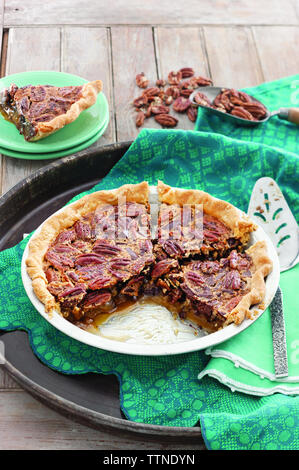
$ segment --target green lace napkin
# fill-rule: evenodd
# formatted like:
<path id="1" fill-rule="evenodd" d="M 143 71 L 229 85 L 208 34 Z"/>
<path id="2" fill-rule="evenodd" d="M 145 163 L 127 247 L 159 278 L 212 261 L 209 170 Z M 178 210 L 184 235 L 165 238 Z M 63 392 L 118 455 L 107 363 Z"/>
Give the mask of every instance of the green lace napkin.
<path id="1" fill-rule="evenodd" d="M 207 366 L 199 375 L 200 379 L 206 375 L 216 378 L 231 389 L 260 396 L 272 394 L 278 392 L 289 394 L 299 394 L 299 324 L 298 320 L 296 288 L 299 278 L 299 266 L 291 270 L 281 274 L 280 285 L 283 291 L 289 368 L 289 377 L 277 380 L 274 373 L 273 352 L 271 325 L 271 315 L 269 309 L 249 328 L 235 337 L 221 344 L 206 350 L 206 354 L 212 357 Z M 248 128 L 238 127 L 205 111 L 201 111 L 196 124 L 197 129 L 212 132 L 233 136 L 235 139 L 258 142 L 262 144 L 282 149 L 286 152 L 293 152 L 298 155 L 299 135 L 299 129 L 293 125 L 275 118 L 258 127 Z M 299 75 L 245 90 L 264 103 L 269 109 L 273 110 L 283 106 L 287 107 L 296 105 L 296 87 L 299 87 Z M 296 211 L 297 202 L 291 208 Z M 296 187 L 298 194 L 298 172 Z M 283 165 L 280 171 L 284 171 Z"/>
<path id="2" fill-rule="evenodd" d="M 27 331 L 32 350 L 42 362 L 53 369 L 66 374 L 83 374 L 89 372 L 117 375 L 120 385 L 120 406 L 127 418 L 137 422 L 173 426 L 193 426 L 200 422 L 206 445 L 210 449 L 297 449 L 299 445 L 298 425 L 299 407 L 299 397 L 277 393 L 266 397 L 258 397 L 232 391 L 221 383 L 208 376 L 198 381 L 198 373 L 206 367 L 209 359 L 203 351 L 167 357 L 137 357 L 108 352 L 84 345 L 66 336 L 54 328 L 35 311 L 28 299 L 22 285 L 20 273 L 21 258 L 28 239 L 24 239 L 16 246 L 0 253 L 0 329 L 8 331 L 18 329 Z M 282 189 L 295 215 L 299 218 L 299 210 L 296 191 L 299 169 L 295 148 L 290 152 L 251 142 L 243 142 L 217 134 L 203 132 L 172 130 L 143 130 L 125 155 L 110 172 L 93 190 L 108 189 L 127 183 L 136 183 L 145 180 L 154 185 L 159 178 L 171 185 L 189 188 L 201 188 L 246 210 L 252 188 L 257 178 L 266 175 L 275 179 Z M 286 132 L 292 131 L 286 123 Z"/>

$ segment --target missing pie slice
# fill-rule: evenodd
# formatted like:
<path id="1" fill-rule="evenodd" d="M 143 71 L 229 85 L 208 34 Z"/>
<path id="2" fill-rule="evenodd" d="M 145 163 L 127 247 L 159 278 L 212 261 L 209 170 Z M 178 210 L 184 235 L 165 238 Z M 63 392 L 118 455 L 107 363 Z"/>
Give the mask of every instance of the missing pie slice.
<path id="1" fill-rule="evenodd" d="M 46 137 L 62 128 L 77 119 L 81 112 L 94 104 L 98 94 L 102 89 L 102 83 L 99 79 L 80 86 L 69 86 L 59 87 L 47 85 L 39 85 L 35 86 L 31 85 L 20 87 L 14 84 L 0 92 L 0 111 L 6 120 L 12 122 L 27 141 L 36 141 Z"/>
<path id="2" fill-rule="evenodd" d="M 84 329 L 99 315 L 114 313 L 142 297 L 163 305 L 176 315 L 186 318 L 208 331 L 215 331 L 233 322 L 239 324 L 250 315 L 250 307 L 262 301 L 265 295 L 265 278 L 272 270 L 272 263 L 267 254 L 266 242 L 260 241 L 245 250 L 250 234 L 256 227 L 247 217 L 233 206 L 201 191 L 187 191 L 169 187 L 159 181 L 158 192 L 161 203 L 158 220 L 158 239 L 151 238 L 149 195 L 149 188 L 146 182 L 134 185 L 126 185 L 114 190 L 96 192 L 86 196 L 55 214 L 44 223 L 39 234 L 33 237 L 29 246 L 29 255 L 26 261 L 28 271 L 36 295 L 44 304 L 47 312 L 56 309 L 66 318 Z M 191 210 L 185 214 L 182 207 L 187 204 Z M 198 216 L 202 231 L 195 223 Z M 200 230 L 194 238 L 193 230 Z M 196 212 L 196 205 L 200 205 L 200 211 Z"/>

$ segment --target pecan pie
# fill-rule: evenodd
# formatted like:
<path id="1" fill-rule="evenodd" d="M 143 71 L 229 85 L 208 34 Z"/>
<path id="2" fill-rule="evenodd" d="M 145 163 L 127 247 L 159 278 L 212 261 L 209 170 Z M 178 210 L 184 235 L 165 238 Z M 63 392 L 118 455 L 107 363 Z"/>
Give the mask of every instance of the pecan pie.
<path id="1" fill-rule="evenodd" d="M 31 85 L 20 87 L 14 84 L 0 92 L 0 111 L 4 117 L 6 119 L 14 124 L 27 141 L 35 141 L 44 138 L 77 119 L 81 112 L 94 104 L 98 93 L 102 90 L 102 82 L 98 80 L 79 86 L 69 86 L 59 87 L 47 85 L 39 85 L 35 86 Z"/>
<path id="2" fill-rule="evenodd" d="M 265 294 L 265 278 L 273 267 L 268 255 L 265 242 L 258 242 L 245 251 L 251 232 L 256 228 L 247 216 L 228 203 L 215 198 L 202 191 L 180 190 L 158 182 L 158 193 L 161 204 L 158 216 L 158 238 L 151 237 L 149 195 L 148 183 L 144 182 L 136 185 L 125 185 L 115 190 L 101 191 L 85 196 L 48 219 L 30 243 L 27 267 L 36 295 L 45 305 L 47 311 L 55 309 L 72 322 L 83 328 L 96 316 L 116 312 L 129 302 L 134 302 L 142 296 L 166 305 L 170 311 L 190 320 L 209 331 L 214 331 L 232 322 L 241 323 L 245 317 L 250 315 L 249 307 L 262 301 Z"/>

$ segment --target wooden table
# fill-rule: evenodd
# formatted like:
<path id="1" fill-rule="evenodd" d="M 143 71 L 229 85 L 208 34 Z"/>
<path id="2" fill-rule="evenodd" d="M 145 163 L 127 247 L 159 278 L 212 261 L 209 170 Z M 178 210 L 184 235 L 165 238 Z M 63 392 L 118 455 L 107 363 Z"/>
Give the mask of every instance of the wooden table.
<path id="1" fill-rule="evenodd" d="M 140 91 L 135 84 L 135 75 L 143 71 L 153 83 L 157 78 L 165 78 L 170 70 L 177 70 L 182 67 L 194 67 L 197 75 L 210 76 L 215 84 L 238 88 L 257 84 L 297 73 L 299 69 L 299 0 L 190 0 L 186 2 L 179 0 L 153 0 L 146 2 L 139 0 L 91 0 L 82 4 L 82 0 L 60 0 L 48 2 L 37 0 L 0 0 L 0 18 L 1 76 L 28 70 L 51 70 L 69 72 L 91 80 L 101 78 L 104 83 L 104 91 L 110 103 L 110 123 L 103 137 L 93 147 L 117 141 L 132 140 L 138 133 L 134 121 L 135 112 L 130 102 Z M 178 443 L 150 443 L 120 436 L 113 436 L 73 422 L 42 405 L 21 388 L 0 368 L 0 449 L 185 449 L 189 447 Z M 32 172 L 50 162 L 20 160 L 0 155 L 1 174 L 0 185 L 3 193 Z M 186 117 L 180 119 L 180 128 L 192 129 L 192 124 Z M 145 127 L 158 127 L 154 120 L 150 118 Z M 204 445 L 200 441 L 197 445 L 191 445 L 188 449 L 202 449 Z"/>

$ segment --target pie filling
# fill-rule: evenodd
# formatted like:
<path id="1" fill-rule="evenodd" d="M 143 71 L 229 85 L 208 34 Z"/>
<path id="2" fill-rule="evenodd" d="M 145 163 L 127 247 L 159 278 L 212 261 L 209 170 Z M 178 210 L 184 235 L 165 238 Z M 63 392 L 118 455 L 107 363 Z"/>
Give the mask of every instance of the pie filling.
<path id="1" fill-rule="evenodd" d="M 222 327 L 228 315 L 250 289 L 250 279 L 254 271 L 254 266 L 248 254 L 240 252 L 242 245 L 229 228 L 216 218 L 201 212 L 197 212 L 193 206 L 187 214 L 178 206 L 161 205 L 158 222 L 158 235 L 156 240 L 151 240 L 149 206 L 136 203 L 127 203 L 119 206 L 103 206 L 79 219 L 73 226 L 61 232 L 47 250 L 44 260 L 44 269 L 48 283 L 47 288 L 59 304 L 61 312 L 68 320 L 85 329 L 96 320 L 99 325 L 99 318 L 122 310 L 143 297 L 167 307 L 171 312 L 189 320 L 210 331 L 214 331 Z"/>
<path id="2" fill-rule="evenodd" d="M 66 113 L 70 108 L 81 96 L 82 86 L 56 87 L 48 85 L 42 86 L 27 86 L 18 88 L 14 83 L 11 86 L 0 93 L 0 111 L 4 118 L 14 124 L 27 141 L 33 140 L 37 133 L 37 127 L 39 122 L 48 122 L 54 119 L 55 117 Z"/>

